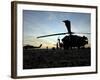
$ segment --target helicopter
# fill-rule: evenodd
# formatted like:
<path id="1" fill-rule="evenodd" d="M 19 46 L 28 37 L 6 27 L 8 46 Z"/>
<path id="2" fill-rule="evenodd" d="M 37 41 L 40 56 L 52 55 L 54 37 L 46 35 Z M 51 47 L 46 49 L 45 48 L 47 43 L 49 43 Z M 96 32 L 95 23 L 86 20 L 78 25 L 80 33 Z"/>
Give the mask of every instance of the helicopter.
<path id="1" fill-rule="evenodd" d="M 24 49 L 30 49 L 39 48 L 43 45 L 41 44 L 38 46 L 26 45 L 22 48 Z"/>
<path id="2" fill-rule="evenodd" d="M 63 33 L 51 34 L 49 35 L 39 36 L 36 38 L 41 38 L 53 36 L 61 35 L 65 35 L 64 39 L 63 37 L 62 40 L 62 44 L 59 38 L 58 37 L 57 45 L 57 49 L 58 47 L 61 48 L 63 47 L 63 49 L 67 49 L 78 48 L 78 49 L 85 46 L 87 43 L 88 45 L 88 38 L 86 36 L 82 36 L 76 35 L 74 34 L 91 34 L 89 33 L 76 33 L 71 31 L 71 21 L 67 20 L 65 20 L 61 22 L 64 22 L 66 27 L 68 31 L 69 32 Z M 67 34 L 69 35 L 66 35 Z"/>

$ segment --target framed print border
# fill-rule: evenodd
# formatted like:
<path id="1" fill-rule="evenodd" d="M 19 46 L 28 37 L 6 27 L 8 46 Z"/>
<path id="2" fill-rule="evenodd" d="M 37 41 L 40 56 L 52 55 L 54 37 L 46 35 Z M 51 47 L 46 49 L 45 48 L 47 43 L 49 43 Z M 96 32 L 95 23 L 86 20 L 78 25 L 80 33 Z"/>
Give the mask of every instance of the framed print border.
<path id="1" fill-rule="evenodd" d="M 11 77 L 14 78 L 26 78 L 39 77 L 43 77 L 58 76 L 73 75 L 88 74 L 92 74 L 97 73 L 98 69 L 97 71 L 97 65 L 98 67 L 97 62 L 97 41 L 98 43 L 97 39 L 98 41 L 97 36 L 98 38 L 97 27 L 98 22 L 97 19 L 97 15 L 98 11 L 97 6 L 82 5 L 65 4 L 52 3 L 48 3 L 34 2 L 17 1 L 12 1 L 11 4 Z M 18 26 L 18 13 L 17 15 L 18 11 L 18 5 L 20 4 L 27 5 L 31 5 L 31 6 L 33 5 L 40 6 L 59 7 L 65 8 L 68 7 L 75 8 L 73 7 L 77 8 L 81 8 L 84 9 L 82 8 L 89 9 L 95 9 L 95 29 L 96 27 L 95 36 L 96 40 L 95 47 L 96 51 L 95 49 L 95 64 L 94 68 L 95 66 L 95 71 L 80 72 L 75 72 L 77 73 L 72 72 L 66 73 L 61 73 L 55 74 L 57 73 L 53 74 L 55 73 L 47 74 L 46 73 L 43 75 L 28 75 L 26 76 L 18 75 L 18 51 L 19 53 L 18 48 L 18 40 L 17 42 L 18 38 L 18 29 L 19 31 Z M 35 10 L 37 10 L 36 8 Z"/>

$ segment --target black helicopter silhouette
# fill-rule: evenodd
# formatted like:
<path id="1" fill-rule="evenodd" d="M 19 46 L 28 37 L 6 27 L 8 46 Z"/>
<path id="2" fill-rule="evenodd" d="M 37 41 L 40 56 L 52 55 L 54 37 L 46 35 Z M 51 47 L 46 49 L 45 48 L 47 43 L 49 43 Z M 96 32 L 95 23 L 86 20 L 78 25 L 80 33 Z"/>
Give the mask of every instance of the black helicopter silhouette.
<path id="1" fill-rule="evenodd" d="M 69 23 L 72 23 L 68 20 L 64 20 L 63 22 L 64 22 L 66 27 L 67 27 L 68 32 L 66 33 L 61 33 L 46 35 L 42 36 L 38 36 L 37 38 L 50 37 L 50 36 L 63 35 L 68 34 L 70 35 L 66 35 L 62 40 L 62 44 L 60 41 L 60 39 L 58 39 L 57 48 L 58 46 L 59 43 L 59 48 L 60 48 L 64 47 L 62 48 L 67 49 L 71 48 L 71 49 L 76 47 L 79 48 L 84 47 L 87 43 L 88 45 L 88 38 L 84 36 L 73 35 L 76 34 L 75 32 L 71 32 L 71 24 Z M 76 33 L 78 34 L 89 34 L 91 33 Z"/>
<path id="2" fill-rule="evenodd" d="M 24 49 L 30 49 L 39 48 L 43 45 L 41 43 L 40 46 L 38 46 L 26 45 L 22 48 Z"/>

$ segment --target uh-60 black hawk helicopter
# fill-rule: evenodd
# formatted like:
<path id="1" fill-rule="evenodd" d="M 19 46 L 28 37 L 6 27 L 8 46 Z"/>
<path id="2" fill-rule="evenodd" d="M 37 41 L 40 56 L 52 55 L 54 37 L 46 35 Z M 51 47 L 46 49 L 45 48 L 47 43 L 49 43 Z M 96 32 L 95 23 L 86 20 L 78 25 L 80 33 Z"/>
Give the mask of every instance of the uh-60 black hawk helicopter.
<path id="1" fill-rule="evenodd" d="M 88 45 L 88 38 L 85 36 L 81 36 L 75 35 L 75 33 L 76 32 L 71 32 L 71 22 L 69 20 L 65 20 L 62 22 L 64 22 L 66 27 L 67 27 L 68 32 L 64 33 L 51 34 L 49 35 L 39 36 L 36 38 L 41 38 L 53 36 L 62 35 L 67 35 L 62 39 L 62 43 L 61 43 L 59 38 L 58 37 L 57 48 L 59 47 L 60 48 L 67 49 L 71 48 L 69 49 L 75 48 L 79 48 L 84 47 L 87 43 Z M 89 33 L 76 33 L 77 34 L 91 34 Z M 70 34 L 68 35 L 65 34 Z"/>

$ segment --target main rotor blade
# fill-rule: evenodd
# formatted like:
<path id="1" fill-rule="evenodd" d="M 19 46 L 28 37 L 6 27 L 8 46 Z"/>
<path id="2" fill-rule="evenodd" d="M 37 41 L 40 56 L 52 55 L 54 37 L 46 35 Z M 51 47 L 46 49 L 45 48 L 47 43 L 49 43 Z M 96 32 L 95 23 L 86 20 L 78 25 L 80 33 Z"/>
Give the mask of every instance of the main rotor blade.
<path id="1" fill-rule="evenodd" d="M 92 34 L 88 32 L 88 33 L 76 32 L 73 34 Z"/>
<path id="2" fill-rule="evenodd" d="M 38 38 L 48 37 L 52 36 L 61 35 L 70 34 L 68 33 L 56 33 L 58 34 L 53 34 L 41 36 L 36 37 Z M 92 33 L 88 33 L 76 32 L 71 32 L 71 34 L 90 34 Z"/>
<path id="3" fill-rule="evenodd" d="M 37 38 L 49 37 L 50 36 L 62 35 L 68 34 L 70 33 L 59 33 L 55 34 L 50 34 L 50 35 L 38 36 Z"/>
<path id="4" fill-rule="evenodd" d="M 71 29 L 71 24 L 69 20 L 65 20 L 62 22 L 64 22 L 69 34 L 71 35 L 72 34 Z"/>

